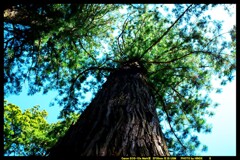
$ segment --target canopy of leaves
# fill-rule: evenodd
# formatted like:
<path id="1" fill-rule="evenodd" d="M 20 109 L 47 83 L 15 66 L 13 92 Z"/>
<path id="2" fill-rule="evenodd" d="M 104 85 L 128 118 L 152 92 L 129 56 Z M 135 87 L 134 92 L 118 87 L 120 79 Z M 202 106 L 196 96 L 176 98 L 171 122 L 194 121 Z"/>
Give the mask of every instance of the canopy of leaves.
<path id="1" fill-rule="evenodd" d="M 82 4 L 55 4 L 53 5 L 17 5 L 4 10 L 4 72 L 5 90 L 8 94 L 19 93 L 26 79 L 29 84 L 29 95 L 39 92 L 46 93 L 50 90 L 56 90 L 60 93 L 57 101 L 63 108 L 61 113 L 63 117 L 76 110 L 81 110 L 84 106 L 81 101 L 83 97 L 83 93 L 91 89 L 96 93 L 111 71 L 117 70 L 122 64 L 137 60 L 147 70 L 146 79 L 154 92 L 160 121 L 165 121 L 169 122 L 169 128 L 165 128 L 165 134 L 170 150 L 173 150 L 173 155 L 193 155 L 195 150 L 201 145 L 194 132 L 211 132 L 211 126 L 206 123 L 206 117 L 215 114 L 208 109 L 218 104 L 212 104 L 207 94 L 203 95 L 202 90 L 208 93 L 213 90 L 210 80 L 214 74 L 222 81 L 222 86 L 234 78 L 236 63 L 236 26 L 225 33 L 222 32 L 222 22 L 213 18 L 206 12 L 217 6 L 204 4 L 177 4 L 172 9 L 165 5 L 148 5 L 144 4 L 124 5 Z M 86 82 L 86 78 L 91 75 L 92 79 Z M 231 5 L 224 5 L 226 11 Z M 224 37 L 230 34 L 231 40 Z M 206 146 L 202 146 L 202 150 L 206 150 Z"/>
<path id="2" fill-rule="evenodd" d="M 41 111 L 39 110 L 40 106 L 35 106 L 22 112 L 20 108 L 14 104 L 8 103 L 5 99 L 4 104 L 4 155 L 7 156 L 9 155 L 14 156 L 41 156 L 45 155 L 47 150 L 53 146 L 61 136 L 63 136 L 72 123 L 76 121 L 79 116 L 76 114 L 71 114 L 70 118 L 60 121 L 51 124 L 47 123 L 46 118 L 48 114 L 45 110 Z"/>

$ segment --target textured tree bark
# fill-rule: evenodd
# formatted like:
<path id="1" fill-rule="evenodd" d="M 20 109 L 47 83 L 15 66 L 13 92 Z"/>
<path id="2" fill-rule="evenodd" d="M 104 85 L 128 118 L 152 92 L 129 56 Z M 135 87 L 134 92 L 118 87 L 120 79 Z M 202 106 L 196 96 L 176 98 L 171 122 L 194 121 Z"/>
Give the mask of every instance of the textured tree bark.
<path id="1" fill-rule="evenodd" d="M 50 157 L 62 157 L 70 155 L 73 156 L 170 156 L 159 124 L 159 122 L 154 104 L 154 98 L 144 79 L 144 75 L 139 67 L 133 66 L 130 65 L 110 74 L 107 80 L 99 91 L 96 96 L 80 117 L 76 124 L 70 128 L 66 134 L 50 151 Z"/>

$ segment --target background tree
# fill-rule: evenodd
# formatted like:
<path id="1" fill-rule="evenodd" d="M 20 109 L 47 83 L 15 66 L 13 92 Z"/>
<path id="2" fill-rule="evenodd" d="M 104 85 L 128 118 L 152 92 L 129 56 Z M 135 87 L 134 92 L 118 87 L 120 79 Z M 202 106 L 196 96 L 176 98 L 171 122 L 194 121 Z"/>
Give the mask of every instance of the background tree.
<path id="1" fill-rule="evenodd" d="M 57 141 L 59 137 L 63 136 L 70 126 L 75 123 L 79 116 L 76 114 L 71 114 L 70 118 L 64 119 L 55 123 L 49 124 L 46 119 L 48 114 L 45 110 L 41 111 L 39 110 L 40 106 L 35 106 L 26 110 L 23 113 L 19 107 L 13 104 L 9 103 L 5 99 L 4 104 L 4 156 L 10 155 L 15 156 L 41 156 L 46 155 L 46 151 L 54 145 Z"/>
<path id="2" fill-rule="evenodd" d="M 125 5 L 93 5 L 60 4 L 43 6 L 29 5 L 19 5 L 6 9 L 4 13 L 4 52 L 4 71 L 5 89 L 9 94 L 21 92 L 21 84 L 26 79 L 29 83 L 29 95 L 41 91 L 45 93 L 54 89 L 59 90 L 59 97 L 58 102 L 63 108 L 61 116 L 66 117 L 75 110 L 81 111 L 87 105 L 81 104 L 82 93 L 93 87 L 95 94 L 110 73 L 136 61 L 145 71 L 146 82 L 153 92 L 160 122 L 167 121 L 170 127 L 165 129 L 164 133 L 169 149 L 173 151 L 173 155 L 191 155 L 201 145 L 194 132 L 211 132 L 211 127 L 206 122 L 205 115 L 211 116 L 215 113 L 207 111 L 210 107 L 217 106 L 212 104 L 208 96 L 201 93 L 201 89 L 209 93 L 212 89 L 210 79 L 212 75 L 217 75 L 222 81 L 222 86 L 233 79 L 235 67 L 235 28 L 226 33 L 221 32 L 222 23 L 213 19 L 205 12 L 216 5 L 192 4 L 176 5 L 171 11 L 164 5 L 158 5 L 151 7 L 147 5 L 127 5 L 126 13 L 122 14 L 118 9 Z M 82 85 L 86 78 L 91 75 L 92 79 L 86 83 L 87 88 Z M 163 8 L 169 14 L 163 15 L 156 7 Z M 226 34 L 231 34 L 231 41 L 225 38 Z M 23 16 L 18 15 L 25 15 L 29 20 L 26 24 Z M 102 44 L 106 44 L 109 50 L 105 50 Z M 225 8 L 230 7 L 225 4 Z M 203 146 L 204 151 L 207 146 Z M 55 23 L 51 23 L 53 19 Z"/>

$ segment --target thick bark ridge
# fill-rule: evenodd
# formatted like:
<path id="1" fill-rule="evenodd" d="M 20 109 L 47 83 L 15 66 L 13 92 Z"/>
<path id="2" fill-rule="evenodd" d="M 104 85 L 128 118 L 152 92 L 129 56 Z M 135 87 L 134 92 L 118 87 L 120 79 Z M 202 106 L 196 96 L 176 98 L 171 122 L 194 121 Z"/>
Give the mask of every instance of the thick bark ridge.
<path id="1" fill-rule="evenodd" d="M 50 157 L 65 157 L 70 155 L 73 156 L 170 156 L 159 124 L 159 122 L 154 104 L 154 98 L 144 79 L 144 75 L 139 67 L 125 66 L 115 72 L 111 73 L 107 80 L 99 91 L 96 96 L 80 117 L 76 124 L 70 127 L 70 128 L 64 137 L 60 139 L 58 143 L 50 150 Z"/>

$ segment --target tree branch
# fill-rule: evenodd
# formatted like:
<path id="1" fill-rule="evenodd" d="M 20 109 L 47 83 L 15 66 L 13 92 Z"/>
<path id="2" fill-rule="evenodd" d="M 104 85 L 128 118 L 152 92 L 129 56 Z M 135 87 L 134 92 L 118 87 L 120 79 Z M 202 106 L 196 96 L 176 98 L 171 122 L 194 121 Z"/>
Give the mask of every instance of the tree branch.
<path id="1" fill-rule="evenodd" d="M 162 37 L 165 37 L 168 33 L 175 25 L 184 15 L 193 5 L 192 3 L 189 7 L 188 5 L 188 7 L 175 21 L 163 34 L 163 35 L 156 40 L 149 48 L 144 51 L 140 58 L 140 59 L 144 57 L 143 56 L 157 44 L 164 38 Z"/>
<path id="2" fill-rule="evenodd" d="M 147 63 L 159 64 L 170 63 L 177 61 L 185 57 L 190 55 L 191 54 L 200 52 L 203 53 L 210 54 L 213 52 L 207 51 L 193 51 L 189 53 L 177 58 L 167 61 L 161 61 L 163 62 L 159 61 L 148 61 L 150 62 L 144 61 Z"/>
<path id="3" fill-rule="evenodd" d="M 163 106 L 163 109 L 167 116 L 167 120 L 170 127 L 170 129 L 180 144 L 185 150 L 187 149 L 180 140 L 176 134 L 170 122 L 170 117 L 168 113 L 166 108 L 168 108 L 166 106 L 163 98 L 155 88 L 152 84 L 151 86 L 148 82 L 149 85 L 156 93 L 158 95 Z"/>
<path id="4" fill-rule="evenodd" d="M 116 69 L 108 67 L 100 67 L 102 68 L 98 67 L 92 67 L 88 68 L 78 74 L 71 82 L 72 83 L 70 89 L 69 88 L 70 93 L 69 91 L 70 94 L 73 90 L 73 87 L 77 79 L 82 75 L 87 72 L 91 70 L 100 70 L 111 71 L 109 72 L 113 71 L 117 70 Z"/>
<path id="5" fill-rule="evenodd" d="M 120 44 L 119 40 L 121 36 L 123 42 L 123 46 L 125 46 L 124 43 L 123 34 L 127 25 L 128 21 L 129 23 L 128 18 L 126 18 L 125 22 L 124 20 L 122 31 L 119 35 L 117 39 L 118 39 L 118 47 L 122 56 L 124 53 L 122 51 L 122 47 L 121 49 Z"/>
<path id="6" fill-rule="evenodd" d="M 168 122 L 171 130 L 174 135 L 177 139 L 178 141 L 185 150 L 187 149 L 180 140 L 176 134 L 170 122 L 170 117 L 167 111 L 166 106 L 164 102 L 164 99 L 163 98 L 160 94 L 156 93 L 159 95 L 161 103 L 162 103 L 165 114 L 166 112 Z"/>
<path id="7" fill-rule="evenodd" d="M 162 55 L 167 53 L 171 53 L 174 52 L 175 49 L 179 49 L 178 50 L 180 49 L 179 45 L 180 46 L 186 42 L 183 42 L 178 45 L 174 46 L 171 48 L 164 51 L 158 55 L 155 59 L 159 59 L 161 56 Z M 182 49 L 184 49 L 183 47 Z"/>
<path id="8" fill-rule="evenodd" d="M 230 33 L 230 31 L 229 31 L 227 32 L 226 32 L 219 34 L 215 36 L 211 39 L 209 41 L 205 46 L 205 48 L 214 40 L 219 37 L 225 34 Z"/>
<path id="9" fill-rule="evenodd" d="M 177 93 L 178 96 L 181 102 L 182 102 L 181 96 L 183 98 L 187 104 L 189 104 L 189 103 L 188 99 L 187 99 L 175 89 L 176 88 L 171 87 L 172 90 Z M 186 115 L 185 110 L 186 109 L 184 109 L 179 105 L 182 110 L 184 113 L 188 121 L 190 122 Z M 191 112 L 191 114 L 195 121 L 196 121 L 196 119 L 195 114 L 194 116 Z"/>
<path id="10" fill-rule="evenodd" d="M 87 51 L 86 50 L 83 46 L 83 45 L 80 39 L 79 38 L 79 43 L 82 49 L 95 61 L 96 64 L 97 62 L 97 60 Z M 74 43 L 73 41 L 74 45 L 76 44 Z M 76 47 L 76 46 L 75 45 L 75 47 Z"/>
<path id="11" fill-rule="evenodd" d="M 171 63 L 181 59 L 193 53 L 192 51 L 191 53 L 189 53 L 178 58 L 170 60 L 170 61 L 161 62 L 160 60 L 160 62 L 156 61 L 151 61 L 146 63 L 160 64 L 165 63 Z"/>

